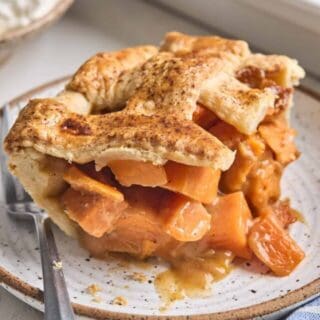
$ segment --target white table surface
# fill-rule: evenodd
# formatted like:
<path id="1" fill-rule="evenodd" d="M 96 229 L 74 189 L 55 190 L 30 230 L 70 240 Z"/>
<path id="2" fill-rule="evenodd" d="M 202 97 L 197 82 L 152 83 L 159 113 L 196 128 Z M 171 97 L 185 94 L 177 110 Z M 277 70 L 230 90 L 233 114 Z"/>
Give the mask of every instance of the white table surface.
<path id="1" fill-rule="evenodd" d="M 65 75 L 72 74 L 81 63 L 90 56 L 99 51 L 112 50 L 127 46 L 148 43 L 158 43 L 166 31 L 175 30 L 196 34 L 203 34 L 209 32 L 181 18 L 160 10 L 147 3 L 137 0 L 76 0 L 75 4 L 65 17 L 57 24 L 34 38 L 20 45 L 15 51 L 11 58 L 4 65 L 0 66 L 0 105 L 36 86 Z M 9 294 L 4 289 L 0 288 L 0 320 L 35 320 L 42 319 L 43 315 Z M 319 84 L 310 79 L 307 84 L 316 88 Z"/>
<path id="2" fill-rule="evenodd" d="M 65 75 L 72 74 L 81 63 L 90 56 L 99 51 L 112 50 L 127 46 L 148 43 L 158 43 L 165 32 L 172 30 L 178 30 L 191 33 L 205 33 L 204 30 L 185 21 L 181 18 L 177 18 L 154 7 L 138 0 L 76 0 L 74 7 L 68 12 L 66 16 L 55 25 L 41 34 L 19 46 L 10 59 L 4 65 L 0 66 L 0 105 L 36 86 Z M 0 288 L 0 320 L 35 320 L 42 319 L 43 315 L 9 294 L 4 289 Z"/>

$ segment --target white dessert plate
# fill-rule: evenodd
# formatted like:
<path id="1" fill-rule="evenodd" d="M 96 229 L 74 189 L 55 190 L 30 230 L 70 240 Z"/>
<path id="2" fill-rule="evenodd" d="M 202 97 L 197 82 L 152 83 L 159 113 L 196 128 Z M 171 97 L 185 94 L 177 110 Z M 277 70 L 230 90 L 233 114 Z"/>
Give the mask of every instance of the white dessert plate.
<path id="1" fill-rule="evenodd" d="M 306 253 L 306 258 L 290 276 L 281 278 L 273 276 L 257 263 L 243 263 L 238 265 L 233 272 L 221 281 L 214 284 L 210 295 L 200 298 L 187 298 L 176 302 L 165 311 L 161 310 L 162 303 L 155 289 L 154 280 L 157 274 L 166 268 L 163 264 L 154 262 L 148 268 L 146 265 L 121 263 L 115 259 L 103 261 L 90 258 L 87 252 L 79 247 L 76 241 L 67 237 L 59 230 L 55 228 L 55 234 L 71 299 L 77 314 L 85 317 L 101 319 L 228 319 L 275 319 L 303 302 L 316 296 L 320 291 L 320 141 L 320 96 L 301 87 L 295 93 L 295 106 L 292 117 L 293 126 L 299 131 L 297 142 L 302 154 L 301 158 L 287 169 L 282 182 L 283 196 L 291 197 L 293 206 L 304 215 L 306 223 L 296 223 L 289 231 Z M 42 295 L 42 277 L 39 254 L 33 225 L 11 220 L 7 215 L 2 204 L 0 207 L 0 281 L 2 286 L 19 298 L 39 310 L 43 310 Z M 66 77 L 39 87 L 9 102 L 14 111 L 27 103 L 30 98 L 53 96 L 63 88 Z M 94 299 L 85 289 L 92 284 L 100 285 L 99 299 Z M 127 301 L 126 305 L 114 304 L 115 297 L 122 297 Z M 136 272 L 144 275 L 143 281 L 138 281 L 132 275 Z"/>

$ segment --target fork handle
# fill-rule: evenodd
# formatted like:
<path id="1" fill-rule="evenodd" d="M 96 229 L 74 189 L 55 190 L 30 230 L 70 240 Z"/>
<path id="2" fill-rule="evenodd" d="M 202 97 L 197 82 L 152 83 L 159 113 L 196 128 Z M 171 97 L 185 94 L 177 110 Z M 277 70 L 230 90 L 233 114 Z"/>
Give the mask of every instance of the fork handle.
<path id="1" fill-rule="evenodd" d="M 52 230 L 50 224 L 50 219 L 42 215 L 34 215 L 34 218 L 36 226 L 40 249 L 43 276 L 44 290 L 44 299 L 45 311 L 44 320 L 70 320 L 74 319 L 74 315 L 63 274 L 62 268 L 57 267 L 56 263 L 60 261 Z"/>

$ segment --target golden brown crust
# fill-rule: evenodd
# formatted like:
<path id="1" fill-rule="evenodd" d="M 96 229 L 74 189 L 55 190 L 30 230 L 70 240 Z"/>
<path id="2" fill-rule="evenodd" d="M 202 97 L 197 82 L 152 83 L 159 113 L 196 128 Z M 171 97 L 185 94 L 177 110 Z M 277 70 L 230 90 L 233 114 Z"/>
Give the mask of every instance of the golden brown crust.
<path id="1" fill-rule="evenodd" d="M 67 90 L 75 91 L 83 94 L 93 106 L 94 109 L 98 110 L 108 108 L 110 102 L 113 98 L 112 89 L 120 74 L 125 71 L 133 68 L 141 64 L 158 52 L 157 47 L 151 46 L 141 46 L 137 47 L 129 48 L 114 52 L 99 53 L 92 57 L 81 66 L 67 86 Z"/>
<path id="2" fill-rule="evenodd" d="M 10 169 L 13 174 L 18 177 L 24 187 L 38 206 L 45 209 L 54 223 L 58 225 L 65 233 L 76 238 L 78 229 L 77 224 L 69 219 L 58 197 L 67 187 L 67 186 L 62 177 L 64 172 L 67 167 L 67 162 L 61 159 L 53 158 L 37 151 L 32 148 L 24 148 L 10 155 Z"/>
<path id="3" fill-rule="evenodd" d="M 276 96 L 270 89 L 255 89 L 251 88 L 247 85 L 242 83 L 235 78 L 225 74 L 222 74 L 215 78 L 213 83 L 202 90 L 198 101 L 214 112 L 219 118 L 232 125 L 240 132 L 249 135 L 255 132 L 259 124 L 264 118 L 268 109 L 273 108 Z"/>
<path id="4" fill-rule="evenodd" d="M 251 66 L 262 69 L 267 78 L 282 86 L 290 88 L 299 83 L 299 79 L 304 78 L 304 70 L 298 65 L 296 60 L 289 58 L 285 56 L 273 55 L 252 54 L 249 49 L 247 43 L 243 41 L 226 39 L 215 36 L 191 36 L 176 32 L 171 32 L 166 34 L 165 38 L 160 50 L 172 52 L 177 56 L 212 57 L 219 59 L 226 65 L 222 70 L 216 71 L 213 79 L 200 88 L 199 102 L 204 105 L 218 115 L 224 121 L 234 126 L 242 133 L 247 134 L 251 134 L 255 132 L 259 124 L 265 116 L 268 109 L 273 108 L 277 95 L 268 88 L 251 89 L 246 83 L 241 83 L 237 78 L 237 74 L 247 67 Z M 227 65 L 232 66 L 227 69 Z"/>
<path id="5" fill-rule="evenodd" d="M 270 55 L 256 54 L 252 54 L 243 61 L 241 68 L 249 67 L 248 66 L 257 68 L 264 71 L 268 79 L 272 79 L 274 81 L 279 85 L 284 87 L 291 88 L 294 86 L 299 84 L 299 80 L 305 76 L 305 72 L 298 64 L 297 60 L 281 55 Z"/>
<path id="6" fill-rule="evenodd" d="M 5 148 L 9 154 L 15 153 L 22 148 L 33 148 L 38 151 L 56 157 L 79 163 L 86 163 L 92 161 L 105 165 L 112 159 L 127 158 L 152 161 L 154 163 L 163 163 L 168 160 L 194 165 L 210 166 L 217 169 L 225 170 L 231 165 L 234 156 L 232 152 L 213 136 L 192 122 L 170 115 L 154 115 L 150 117 L 142 114 L 130 114 L 125 111 L 101 115 L 95 115 L 83 116 L 67 111 L 64 105 L 58 103 L 51 99 L 44 99 L 40 100 L 32 100 L 26 108 L 21 113 L 5 142 Z"/>
<path id="7" fill-rule="evenodd" d="M 191 53 L 205 55 L 214 55 L 219 56 L 223 53 L 229 53 L 237 56 L 243 58 L 248 56 L 250 52 L 248 45 L 245 41 L 227 39 L 216 36 L 192 36 L 184 34 L 177 32 L 170 32 L 165 35 L 164 41 L 161 46 L 160 51 L 169 51 L 179 55 L 182 55 Z"/>
<path id="8" fill-rule="evenodd" d="M 232 153 L 216 139 L 205 132 L 190 121 L 198 101 L 217 114 L 221 119 L 234 126 L 242 133 L 249 134 L 255 132 L 258 125 L 264 117 L 268 108 L 273 107 L 276 96 L 273 90 L 252 88 L 236 79 L 237 71 L 248 64 L 260 64 L 261 55 L 252 55 L 245 42 L 225 39 L 217 37 L 194 37 L 175 32 L 167 34 L 161 49 L 172 51 L 157 53 L 157 48 L 150 46 L 131 48 L 116 52 L 99 54 L 88 60 L 77 72 L 67 87 L 68 91 L 54 99 L 32 101 L 21 114 L 14 128 L 9 135 L 6 144 L 8 152 L 24 147 L 33 147 L 42 152 L 81 163 L 94 160 L 102 164 L 102 158 L 106 161 L 115 157 L 138 159 L 160 163 L 170 160 L 201 166 L 205 165 L 224 170 L 230 166 L 234 158 Z M 90 112 L 90 104 L 96 111 L 102 108 L 112 111 L 122 108 L 121 112 L 92 116 L 81 116 L 69 110 L 85 114 Z M 288 58 L 269 56 L 268 61 L 279 61 L 275 65 L 280 65 L 289 70 L 294 63 Z M 292 77 L 298 77 L 300 73 L 291 71 Z M 81 105 L 81 110 L 75 110 Z"/>
<path id="9" fill-rule="evenodd" d="M 187 56 L 177 57 L 172 53 L 166 52 L 162 52 L 150 59 L 141 67 L 131 74 L 132 82 L 137 82 L 136 89 L 132 94 L 127 103 L 126 111 L 135 114 L 140 114 L 151 115 L 155 114 L 162 115 L 174 115 L 179 118 L 192 119 L 192 115 L 196 108 L 196 104 L 203 88 L 221 73 L 228 73 L 234 69 L 234 64 L 215 57 L 207 56 Z"/>

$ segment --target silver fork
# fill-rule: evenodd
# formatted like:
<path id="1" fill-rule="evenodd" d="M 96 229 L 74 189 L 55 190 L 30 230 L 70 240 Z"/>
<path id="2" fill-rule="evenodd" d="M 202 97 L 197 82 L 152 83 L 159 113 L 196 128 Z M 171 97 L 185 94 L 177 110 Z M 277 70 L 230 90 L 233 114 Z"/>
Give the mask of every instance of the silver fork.
<path id="1" fill-rule="evenodd" d="M 75 318 L 68 294 L 60 260 L 50 224 L 50 220 L 45 212 L 37 207 L 18 181 L 8 172 L 6 164 L 6 157 L 2 147 L 0 153 L 1 169 L 3 185 L 5 205 L 7 211 L 10 217 L 17 219 L 24 219 L 33 220 L 35 224 L 39 243 L 41 259 L 44 287 L 44 298 L 45 312 L 44 319 L 49 320 L 71 320 Z M 2 110 L 1 124 L 0 128 L 1 132 L 1 141 L 3 141 L 12 123 L 12 117 L 9 105 L 5 105 Z"/>

